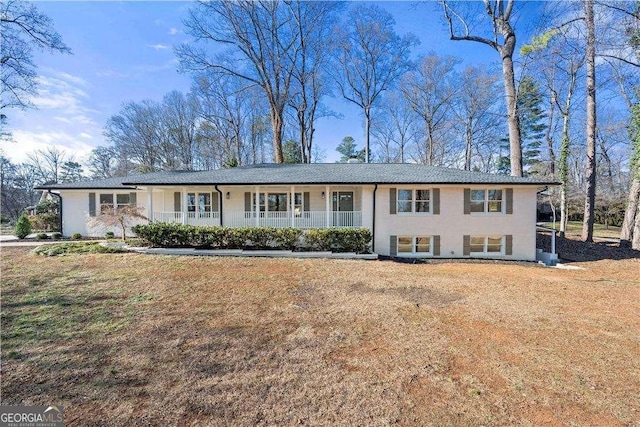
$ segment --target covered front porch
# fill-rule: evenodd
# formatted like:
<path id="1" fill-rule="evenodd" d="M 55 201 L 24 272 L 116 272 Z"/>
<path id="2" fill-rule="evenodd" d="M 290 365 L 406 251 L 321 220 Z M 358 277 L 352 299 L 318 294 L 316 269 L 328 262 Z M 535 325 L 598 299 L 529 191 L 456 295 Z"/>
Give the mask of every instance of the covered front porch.
<path id="1" fill-rule="evenodd" d="M 371 227 L 367 218 L 363 218 L 362 208 L 372 198 L 369 189 L 355 186 L 271 186 L 267 187 L 253 186 L 239 186 L 209 187 L 200 186 L 196 187 L 147 187 L 148 203 L 152 208 L 148 216 L 150 222 L 163 222 L 199 225 L 237 227 L 291 227 L 304 229 L 336 227 Z"/>

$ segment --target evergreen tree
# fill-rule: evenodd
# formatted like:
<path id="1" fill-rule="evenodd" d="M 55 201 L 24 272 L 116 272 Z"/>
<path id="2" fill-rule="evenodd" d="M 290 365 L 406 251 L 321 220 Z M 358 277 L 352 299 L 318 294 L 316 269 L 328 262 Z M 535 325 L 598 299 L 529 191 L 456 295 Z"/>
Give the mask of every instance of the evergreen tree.
<path id="1" fill-rule="evenodd" d="M 294 140 L 287 140 L 283 146 L 283 162 L 292 164 L 293 163 L 302 163 L 302 155 L 301 146 L 299 142 Z"/>
<path id="2" fill-rule="evenodd" d="M 27 237 L 31 233 L 32 229 L 31 223 L 28 214 L 25 212 L 23 212 L 16 223 L 15 230 L 15 234 L 19 239 L 23 239 Z"/>
<path id="3" fill-rule="evenodd" d="M 520 129 L 522 144 L 522 148 L 523 166 L 527 169 L 529 173 L 533 173 L 532 168 L 536 163 L 540 162 L 541 147 L 547 125 L 542 120 L 547 116 L 542 107 L 543 103 L 542 94 L 538 85 L 531 77 L 526 76 L 518 86 L 517 106 L 519 117 Z"/>
<path id="4" fill-rule="evenodd" d="M 336 150 L 342 155 L 340 161 L 342 163 L 348 162 L 350 159 L 355 158 L 359 160 L 360 162 L 364 162 L 365 158 L 365 149 L 358 150 L 354 138 L 350 136 L 346 136 L 338 146 Z"/>
<path id="5" fill-rule="evenodd" d="M 519 123 L 522 146 L 522 164 L 525 169 L 525 175 L 535 173 L 535 165 L 540 162 L 541 147 L 547 125 L 542 121 L 546 116 L 545 112 L 542 108 L 543 103 L 542 94 L 538 85 L 531 77 L 525 76 L 518 86 L 517 101 L 517 110 L 519 117 Z M 498 159 L 497 164 L 498 173 L 504 174 L 508 174 L 510 170 L 510 159 L 509 154 L 503 154 L 504 149 L 508 147 L 509 140 L 505 138 L 500 141 L 501 154 Z"/>

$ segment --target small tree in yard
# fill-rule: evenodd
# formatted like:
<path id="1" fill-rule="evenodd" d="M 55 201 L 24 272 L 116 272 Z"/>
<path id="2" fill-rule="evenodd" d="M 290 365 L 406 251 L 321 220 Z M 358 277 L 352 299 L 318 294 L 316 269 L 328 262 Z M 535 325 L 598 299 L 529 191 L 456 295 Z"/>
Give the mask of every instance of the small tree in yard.
<path id="1" fill-rule="evenodd" d="M 113 227 L 120 226 L 122 233 L 122 240 L 126 240 L 126 228 L 132 225 L 133 221 L 137 219 L 147 219 L 142 213 L 144 208 L 134 205 L 123 205 L 119 206 L 107 205 L 102 205 L 100 214 L 93 218 L 91 222 L 96 225 L 100 225 L 106 227 Z"/>
<path id="2" fill-rule="evenodd" d="M 16 224 L 15 229 L 15 234 L 19 239 L 23 239 L 27 237 L 31 233 L 31 229 L 32 229 L 30 220 L 28 214 L 24 211 L 19 218 Z"/>

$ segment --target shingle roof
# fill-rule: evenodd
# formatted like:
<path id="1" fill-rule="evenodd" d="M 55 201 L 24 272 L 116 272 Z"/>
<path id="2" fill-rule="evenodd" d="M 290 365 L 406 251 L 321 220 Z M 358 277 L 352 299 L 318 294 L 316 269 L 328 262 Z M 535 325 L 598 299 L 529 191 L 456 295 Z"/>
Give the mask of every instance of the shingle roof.
<path id="1" fill-rule="evenodd" d="M 207 171 L 171 171 L 103 180 L 54 185 L 46 187 L 52 189 L 97 188 L 119 188 L 123 185 L 131 186 L 144 185 L 249 185 L 352 184 L 493 184 L 516 185 L 556 185 L 553 181 L 535 178 L 523 178 L 415 164 L 379 164 L 328 163 L 324 164 L 264 164 L 233 168 Z"/>

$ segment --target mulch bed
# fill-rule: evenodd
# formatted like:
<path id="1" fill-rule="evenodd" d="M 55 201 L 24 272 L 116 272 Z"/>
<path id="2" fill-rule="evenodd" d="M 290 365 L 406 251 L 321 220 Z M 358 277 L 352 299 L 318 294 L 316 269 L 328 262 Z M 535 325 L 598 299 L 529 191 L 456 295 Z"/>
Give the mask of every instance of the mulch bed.
<path id="1" fill-rule="evenodd" d="M 565 236 L 564 238 L 556 237 L 556 250 L 560 259 L 566 261 L 578 262 L 595 261 L 606 259 L 618 260 L 634 258 L 640 258 L 640 251 L 624 248 L 620 248 L 618 242 L 598 241 L 592 243 L 580 241 L 578 236 Z M 551 238 L 549 233 L 537 233 L 537 247 L 549 252 L 551 247 Z"/>

